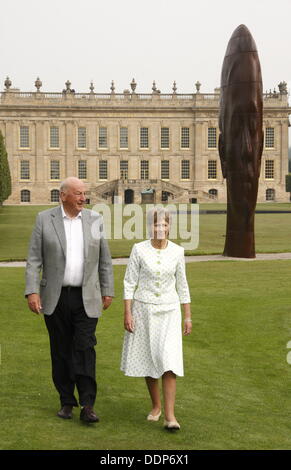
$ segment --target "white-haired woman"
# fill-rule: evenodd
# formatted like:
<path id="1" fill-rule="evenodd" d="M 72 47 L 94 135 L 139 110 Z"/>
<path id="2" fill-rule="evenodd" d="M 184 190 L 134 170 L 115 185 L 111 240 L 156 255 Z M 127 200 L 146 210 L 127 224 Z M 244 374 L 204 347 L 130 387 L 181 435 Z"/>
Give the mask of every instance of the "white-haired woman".
<path id="1" fill-rule="evenodd" d="M 174 412 L 176 391 L 176 376 L 184 376 L 182 346 L 181 315 L 181 303 L 184 311 L 184 335 L 189 335 L 192 329 L 189 288 L 186 277 L 185 268 L 184 249 L 168 239 L 170 223 L 170 213 L 161 208 L 153 208 L 147 215 L 150 238 L 133 246 L 124 279 L 124 326 L 126 330 L 124 338 L 121 363 L 121 370 L 128 376 L 145 377 L 146 382 L 152 403 L 152 408 L 146 419 L 150 421 L 158 421 L 162 411 L 158 378 L 162 377 L 162 386 L 164 401 L 164 425 L 166 429 L 181 429 Z"/>

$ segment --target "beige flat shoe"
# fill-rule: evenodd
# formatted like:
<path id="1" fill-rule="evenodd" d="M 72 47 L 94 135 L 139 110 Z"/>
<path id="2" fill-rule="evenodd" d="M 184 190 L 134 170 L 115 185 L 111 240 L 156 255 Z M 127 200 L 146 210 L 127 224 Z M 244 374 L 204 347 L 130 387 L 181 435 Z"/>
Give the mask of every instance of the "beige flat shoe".
<path id="1" fill-rule="evenodd" d="M 161 415 L 161 411 L 156 415 L 149 414 L 147 417 L 147 420 L 150 421 L 158 421 Z"/>
<path id="2" fill-rule="evenodd" d="M 164 420 L 164 427 L 169 430 L 179 430 L 180 428 L 180 426 L 178 422 L 176 421 L 170 421 Z"/>

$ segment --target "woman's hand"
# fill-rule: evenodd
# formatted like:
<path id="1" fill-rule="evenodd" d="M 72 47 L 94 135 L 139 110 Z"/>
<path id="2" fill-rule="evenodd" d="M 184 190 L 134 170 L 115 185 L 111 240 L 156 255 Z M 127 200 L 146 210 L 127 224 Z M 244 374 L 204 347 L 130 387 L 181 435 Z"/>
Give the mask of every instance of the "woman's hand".
<path id="1" fill-rule="evenodd" d="M 191 320 L 187 320 L 187 317 L 184 321 L 184 329 L 183 334 L 186 335 L 190 335 L 192 331 L 192 322 Z"/>
<path id="2" fill-rule="evenodd" d="M 134 320 L 131 312 L 125 312 L 124 315 L 124 327 L 128 332 L 133 333 L 134 329 Z"/>
<path id="3" fill-rule="evenodd" d="M 183 334 L 186 335 L 190 335 L 192 331 L 192 327 L 191 312 L 190 303 L 186 304 L 182 304 L 182 305 L 184 312 L 184 329 Z"/>

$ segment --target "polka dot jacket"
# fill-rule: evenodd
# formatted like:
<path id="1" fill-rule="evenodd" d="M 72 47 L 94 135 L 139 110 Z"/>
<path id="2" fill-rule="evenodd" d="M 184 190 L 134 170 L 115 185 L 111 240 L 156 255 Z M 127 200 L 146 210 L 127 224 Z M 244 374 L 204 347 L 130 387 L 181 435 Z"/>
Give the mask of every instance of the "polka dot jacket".
<path id="1" fill-rule="evenodd" d="M 127 267 L 124 280 L 124 299 L 135 299 L 143 302 L 155 304 L 170 304 L 178 301 L 182 304 L 191 302 L 188 284 L 186 277 L 184 252 L 184 248 L 168 240 L 168 246 L 164 249 L 157 249 L 153 247 L 150 240 L 146 240 L 142 242 L 134 244 L 131 253 Z"/>

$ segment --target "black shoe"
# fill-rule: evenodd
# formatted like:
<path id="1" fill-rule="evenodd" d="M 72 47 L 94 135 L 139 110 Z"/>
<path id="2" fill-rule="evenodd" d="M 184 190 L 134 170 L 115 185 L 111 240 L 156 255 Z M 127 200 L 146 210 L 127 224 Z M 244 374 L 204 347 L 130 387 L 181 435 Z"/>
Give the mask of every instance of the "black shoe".
<path id="1" fill-rule="evenodd" d="M 89 423 L 99 422 L 99 418 L 95 413 L 92 406 L 84 406 L 81 410 L 80 416 L 80 420 Z"/>
<path id="2" fill-rule="evenodd" d="M 73 406 L 69 405 L 65 405 L 58 411 L 57 416 L 63 419 L 72 419 L 72 412 Z"/>

